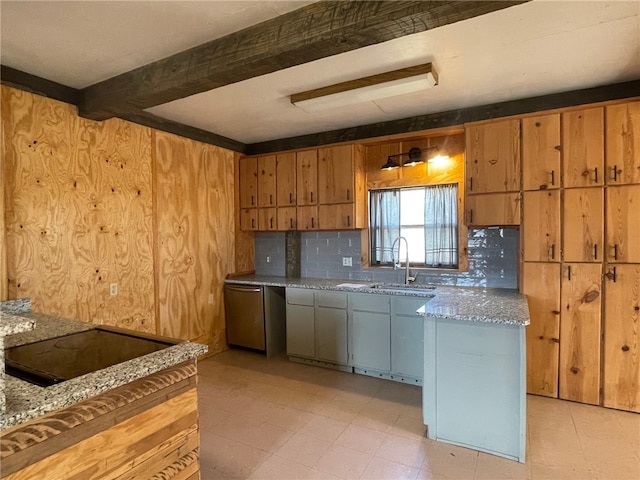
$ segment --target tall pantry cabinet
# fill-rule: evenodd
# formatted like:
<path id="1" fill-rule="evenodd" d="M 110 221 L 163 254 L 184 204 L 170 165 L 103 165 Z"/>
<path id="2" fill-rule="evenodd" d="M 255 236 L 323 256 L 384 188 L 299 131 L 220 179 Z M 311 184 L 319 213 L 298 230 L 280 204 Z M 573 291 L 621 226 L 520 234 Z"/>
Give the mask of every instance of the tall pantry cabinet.
<path id="1" fill-rule="evenodd" d="M 528 392 L 631 411 L 640 412 L 640 228 L 640 101 L 530 117 L 522 120 L 523 205 L 523 291 L 530 299 L 531 323 L 527 330 Z"/>

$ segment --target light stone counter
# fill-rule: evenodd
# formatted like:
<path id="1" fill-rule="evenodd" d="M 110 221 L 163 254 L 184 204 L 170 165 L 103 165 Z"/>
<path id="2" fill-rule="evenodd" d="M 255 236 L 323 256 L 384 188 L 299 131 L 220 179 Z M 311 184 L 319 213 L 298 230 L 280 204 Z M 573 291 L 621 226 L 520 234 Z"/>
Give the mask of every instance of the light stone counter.
<path id="1" fill-rule="evenodd" d="M 0 431 L 29 420 L 87 399 L 206 353 L 208 348 L 204 345 L 188 342 L 183 342 L 160 351 L 149 354 L 45 388 L 37 386 L 13 377 L 7 376 L 5 385 L 6 409 L 0 420 Z M 27 312 L 19 314 L 27 326 L 36 323 L 36 328 L 32 331 L 15 334 L 5 338 L 6 347 L 16 346 L 58 336 L 95 328 L 96 325 L 45 314 Z"/>
<path id="2" fill-rule="evenodd" d="M 390 284 L 375 282 L 363 282 L 351 280 L 304 278 L 292 278 L 273 276 L 246 275 L 226 279 L 224 283 L 281 287 L 307 288 L 314 289 L 406 296 L 423 297 L 427 299 L 423 308 L 416 313 L 464 321 L 482 322 L 526 326 L 530 323 L 528 306 L 526 297 L 515 290 L 474 287 L 459 287 L 415 284 L 407 285 Z"/>

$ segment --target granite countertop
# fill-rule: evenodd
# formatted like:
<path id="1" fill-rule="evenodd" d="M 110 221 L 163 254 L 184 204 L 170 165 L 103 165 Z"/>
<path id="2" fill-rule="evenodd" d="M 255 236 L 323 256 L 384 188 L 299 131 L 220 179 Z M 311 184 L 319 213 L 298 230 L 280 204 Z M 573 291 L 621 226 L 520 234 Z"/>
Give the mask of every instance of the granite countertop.
<path id="1" fill-rule="evenodd" d="M 31 330 L 35 327 L 35 322 L 34 320 L 11 314 L 0 311 L 0 337 L 3 337 Z"/>
<path id="2" fill-rule="evenodd" d="M 530 323 L 527 297 L 516 290 L 478 287 L 462 287 L 416 284 L 404 285 L 336 279 L 295 278 L 272 276 L 246 275 L 226 278 L 225 283 L 234 284 L 305 288 L 339 291 L 422 297 L 427 299 L 424 306 L 415 313 L 458 320 L 526 326 Z"/>
<path id="3" fill-rule="evenodd" d="M 104 392 L 201 355 L 207 352 L 207 346 L 189 342 L 183 342 L 171 347 L 57 384 L 46 388 L 37 386 L 8 375 L 5 378 L 6 410 L 0 419 L 0 430 L 8 428 L 53 411 L 93 397 Z M 71 333 L 92 329 L 95 325 L 50 315 L 28 312 L 19 315 L 28 324 L 37 324 L 34 330 L 5 337 L 5 348 L 11 347 Z"/>

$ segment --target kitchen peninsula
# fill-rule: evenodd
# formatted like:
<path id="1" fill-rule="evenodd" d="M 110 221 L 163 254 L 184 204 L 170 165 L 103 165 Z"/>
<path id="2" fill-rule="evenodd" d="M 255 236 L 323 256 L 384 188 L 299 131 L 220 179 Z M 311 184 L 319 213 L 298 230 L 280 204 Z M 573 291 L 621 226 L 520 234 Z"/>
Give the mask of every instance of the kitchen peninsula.
<path id="1" fill-rule="evenodd" d="M 199 473 L 198 453 L 199 445 L 196 381 L 196 357 L 207 352 L 206 346 L 187 342 L 182 343 L 44 388 L 4 374 L 2 380 L 6 401 L 0 426 L 0 439 L 3 479 L 32 478 L 101 478 L 106 475 L 112 478 L 145 478 L 158 474 L 173 476 L 179 471 L 183 479 Z M 30 311 L 30 302 L 0 303 L 0 331 L 4 336 L 4 347 L 9 348 L 70 334 L 94 330 L 95 325 Z"/>
<path id="2" fill-rule="evenodd" d="M 248 275 L 228 278 L 227 283 L 286 288 L 287 308 L 287 352 L 292 360 L 419 385 L 423 385 L 423 418 L 429 438 L 464 446 L 524 462 L 526 425 L 526 353 L 525 328 L 530 322 L 527 298 L 515 290 L 471 287 L 455 287 L 436 285 L 401 285 L 345 280 Z M 411 318 L 420 320 L 402 334 L 394 333 L 394 321 L 406 323 Z M 299 329 L 291 314 L 300 310 L 309 323 Z M 408 368 L 404 364 L 408 361 L 415 362 Z"/>

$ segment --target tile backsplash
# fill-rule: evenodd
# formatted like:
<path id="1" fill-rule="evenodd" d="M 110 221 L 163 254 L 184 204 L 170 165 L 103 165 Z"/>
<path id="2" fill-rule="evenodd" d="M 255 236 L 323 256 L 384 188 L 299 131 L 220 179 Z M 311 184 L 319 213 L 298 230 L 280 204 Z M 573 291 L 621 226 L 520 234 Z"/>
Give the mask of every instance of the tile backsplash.
<path id="1" fill-rule="evenodd" d="M 468 253 L 469 269 L 465 272 L 432 269 L 428 270 L 411 270 L 418 283 L 469 286 L 480 286 L 502 288 L 517 288 L 517 279 L 519 240 L 519 229 L 487 228 L 485 229 L 470 229 L 468 235 Z M 394 270 L 390 268 L 361 268 L 360 263 L 361 254 L 360 231 L 334 231 L 330 232 L 301 232 L 300 265 L 300 277 L 331 278 L 401 283 L 404 279 L 404 269 Z M 260 232 L 255 234 L 256 274 L 284 276 L 286 269 L 286 248 L 285 233 L 275 232 Z M 351 257 L 353 266 L 343 266 L 343 257 Z"/>

